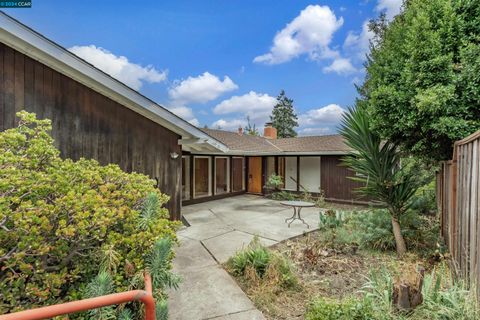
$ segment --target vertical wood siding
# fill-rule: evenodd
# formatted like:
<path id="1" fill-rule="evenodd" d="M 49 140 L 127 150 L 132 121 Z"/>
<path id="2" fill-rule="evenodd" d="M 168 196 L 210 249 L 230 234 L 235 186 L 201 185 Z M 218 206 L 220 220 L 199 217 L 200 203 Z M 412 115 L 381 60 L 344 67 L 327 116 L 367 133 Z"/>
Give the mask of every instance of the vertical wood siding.
<path id="1" fill-rule="evenodd" d="M 354 176 L 354 173 L 345 166 L 341 165 L 341 156 L 333 156 L 321 156 L 321 183 L 320 188 L 324 191 L 326 199 L 351 200 L 358 200 L 367 201 L 354 192 L 355 189 L 361 186 L 361 183 L 352 180 L 348 178 Z"/>
<path id="2" fill-rule="evenodd" d="M 36 113 L 38 118 L 51 118 L 53 128 L 52 133 L 56 145 L 59 149 L 62 157 L 76 160 L 81 157 L 97 159 L 101 164 L 117 163 L 124 171 L 144 173 L 158 180 L 158 188 L 172 198 L 166 206 L 170 211 L 171 218 L 180 219 L 181 193 L 181 156 L 174 160 L 170 156 L 171 151 L 181 154 L 181 148 L 178 144 L 179 136 L 110 99 L 5 45 L 0 43 L 0 131 L 13 127 L 16 123 L 15 113 L 23 109 Z"/>

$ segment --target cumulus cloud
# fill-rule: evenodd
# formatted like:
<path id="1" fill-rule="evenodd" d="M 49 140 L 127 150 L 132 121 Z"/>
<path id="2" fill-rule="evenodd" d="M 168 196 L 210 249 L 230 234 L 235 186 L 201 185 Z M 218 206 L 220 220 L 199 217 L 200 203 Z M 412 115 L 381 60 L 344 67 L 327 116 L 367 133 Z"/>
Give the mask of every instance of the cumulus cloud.
<path id="1" fill-rule="evenodd" d="M 396 15 L 400 13 L 402 7 L 403 1 L 404 0 L 378 0 L 377 5 L 374 9 L 378 12 L 385 12 L 387 19 L 391 20 Z"/>
<path id="2" fill-rule="evenodd" d="M 153 83 L 158 83 L 166 80 L 167 76 L 167 71 L 158 71 L 152 65 L 144 66 L 130 62 L 125 56 L 118 56 L 103 48 L 92 45 L 87 46 L 74 46 L 69 49 L 71 52 L 82 58 L 101 70 L 136 90 L 139 90 L 142 86 L 144 82 Z"/>
<path id="3" fill-rule="evenodd" d="M 240 127 L 244 128 L 247 124 L 247 121 L 243 119 L 231 119 L 227 120 L 223 119 L 220 119 L 212 123 L 211 127 L 214 129 L 220 129 L 230 131 L 236 131 Z"/>
<path id="4" fill-rule="evenodd" d="M 257 124 L 261 121 L 265 121 L 271 113 L 272 110 L 277 101 L 276 98 L 266 94 L 262 94 L 251 91 L 250 92 L 241 96 L 234 96 L 221 102 L 214 107 L 213 112 L 216 114 L 227 114 L 240 113 L 248 117 Z"/>
<path id="5" fill-rule="evenodd" d="M 195 126 L 199 126 L 199 121 L 195 117 L 192 109 L 188 107 L 184 106 L 178 106 L 174 107 L 169 107 L 168 110 L 180 117 L 184 119 Z"/>
<path id="6" fill-rule="evenodd" d="M 370 47 L 370 41 L 373 37 L 374 33 L 368 29 L 368 21 L 365 21 L 362 26 L 362 30 L 359 32 L 350 31 L 347 36 L 344 42 L 344 49 L 349 52 L 353 54 L 356 58 L 362 61 L 365 59 L 366 55 L 369 51 Z"/>
<path id="7" fill-rule="evenodd" d="M 239 87 L 227 76 L 224 77 L 223 81 L 218 77 L 208 72 L 206 72 L 196 77 L 189 77 L 184 80 L 176 82 L 173 87 L 170 88 L 168 92 L 170 99 L 176 104 L 201 103 L 205 103 L 213 100 L 225 93 L 234 90 Z"/>
<path id="8" fill-rule="evenodd" d="M 316 60 L 327 57 L 332 53 L 329 47 L 334 33 L 343 25 L 343 17 L 337 18 L 332 10 L 327 6 L 313 5 L 309 5 L 283 29 L 276 34 L 273 40 L 273 44 L 268 53 L 255 57 L 254 62 L 259 63 L 274 64 L 278 64 L 286 62 L 303 54 L 307 54 L 311 59 Z"/>
<path id="9" fill-rule="evenodd" d="M 329 105 L 316 109 L 310 110 L 303 114 L 299 115 L 299 127 L 309 127 L 318 125 L 333 124 L 338 124 L 342 118 L 343 114 L 344 114 L 345 110 L 336 104 L 329 104 Z"/>
<path id="10" fill-rule="evenodd" d="M 347 75 L 356 72 L 357 70 L 352 64 L 349 58 L 342 58 L 341 57 L 334 59 L 334 61 L 328 66 L 323 68 L 324 73 L 329 73 L 334 72 L 341 75 Z"/>

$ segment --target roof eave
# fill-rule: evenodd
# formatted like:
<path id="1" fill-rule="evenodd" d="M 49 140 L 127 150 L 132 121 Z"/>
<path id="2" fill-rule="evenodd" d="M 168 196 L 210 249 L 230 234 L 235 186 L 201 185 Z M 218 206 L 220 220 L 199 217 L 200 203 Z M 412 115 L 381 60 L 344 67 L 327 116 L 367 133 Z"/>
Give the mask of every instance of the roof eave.
<path id="1" fill-rule="evenodd" d="M 1 42 L 69 77 L 153 121 L 179 135 L 184 139 L 189 138 L 203 139 L 206 151 L 212 149 L 223 152 L 229 149 L 226 146 L 197 128 L 121 82 L 113 78 L 77 56 L 16 20 L 1 11 L 0 12 L 0 42 Z"/>

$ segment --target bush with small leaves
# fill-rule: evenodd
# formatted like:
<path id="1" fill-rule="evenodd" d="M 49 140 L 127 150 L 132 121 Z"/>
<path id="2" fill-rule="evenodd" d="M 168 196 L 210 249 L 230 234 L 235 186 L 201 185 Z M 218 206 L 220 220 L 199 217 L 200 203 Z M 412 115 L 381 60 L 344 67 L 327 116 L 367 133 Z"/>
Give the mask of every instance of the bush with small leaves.
<path id="1" fill-rule="evenodd" d="M 178 224 L 168 220 L 168 211 L 161 206 L 170 199 L 154 187 L 155 182 L 142 174 L 124 172 L 116 165 L 101 166 L 97 161 L 82 159 L 76 161 L 61 159 L 50 135 L 51 125 L 50 120 L 37 120 L 34 114 L 19 112 L 20 119 L 18 127 L 0 132 L 0 314 L 33 307 L 80 299 L 87 283 L 97 275 L 101 267 L 110 271 L 113 283 L 118 290 L 127 289 L 134 275 L 146 268 L 145 257 L 160 237 L 175 240 L 175 232 Z"/>

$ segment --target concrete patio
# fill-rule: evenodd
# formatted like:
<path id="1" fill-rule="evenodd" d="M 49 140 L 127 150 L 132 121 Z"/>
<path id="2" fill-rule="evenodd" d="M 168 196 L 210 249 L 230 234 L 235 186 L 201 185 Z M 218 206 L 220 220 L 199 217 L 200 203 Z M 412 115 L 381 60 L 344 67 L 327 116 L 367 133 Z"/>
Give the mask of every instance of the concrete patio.
<path id="1" fill-rule="evenodd" d="M 170 292 L 169 297 L 170 319 L 195 320 L 214 319 L 247 320 L 265 319 L 262 315 L 229 275 L 225 272 L 220 264 L 226 262 L 230 256 L 247 245 L 257 234 L 262 243 L 268 246 L 316 229 L 318 225 L 318 208 L 306 208 L 302 210 L 302 218 L 311 226 L 309 228 L 297 220 L 292 223 L 289 229 L 284 219 L 291 217 L 294 209 L 282 206 L 279 202 L 252 195 L 244 195 L 234 197 L 183 207 L 183 215 L 192 226 L 179 231 L 180 246 L 176 250 L 176 257 L 174 261 L 174 271 L 182 276 L 183 282 L 178 290 Z"/>

